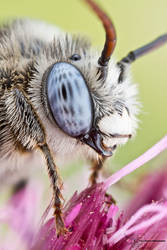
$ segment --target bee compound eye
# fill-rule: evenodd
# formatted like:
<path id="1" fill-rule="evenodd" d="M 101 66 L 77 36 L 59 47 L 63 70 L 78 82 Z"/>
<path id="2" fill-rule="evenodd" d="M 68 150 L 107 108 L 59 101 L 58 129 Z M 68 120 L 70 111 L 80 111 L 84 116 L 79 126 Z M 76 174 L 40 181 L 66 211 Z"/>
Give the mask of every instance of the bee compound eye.
<path id="1" fill-rule="evenodd" d="M 93 108 L 92 99 L 90 94 L 86 83 L 84 78 L 79 70 L 74 66 L 68 63 L 64 62 L 59 62 L 54 64 L 49 73 L 47 77 L 47 96 L 48 104 L 50 108 L 52 115 L 58 126 L 67 134 L 73 137 L 77 137 L 85 134 L 89 132 L 92 126 L 93 114 Z"/>

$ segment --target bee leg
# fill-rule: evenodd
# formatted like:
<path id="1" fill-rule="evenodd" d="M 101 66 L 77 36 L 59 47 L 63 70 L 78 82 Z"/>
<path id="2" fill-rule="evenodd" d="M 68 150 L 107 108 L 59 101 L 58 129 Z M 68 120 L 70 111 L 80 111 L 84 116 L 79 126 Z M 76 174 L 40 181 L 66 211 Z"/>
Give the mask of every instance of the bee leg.
<path id="1" fill-rule="evenodd" d="M 62 181 L 61 181 L 58 173 L 57 168 L 52 157 L 51 153 L 47 144 L 46 144 L 39 146 L 39 147 L 43 153 L 47 164 L 48 170 L 49 175 L 51 180 L 54 193 L 54 213 L 56 224 L 56 231 L 58 236 L 67 232 L 67 230 L 65 227 L 65 225 L 62 216 L 62 206 L 61 199 L 63 199 L 61 192 L 59 188 L 60 187 L 61 189 L 62 185 Z"/>
<path id="2" fill-rule="evenodd" d="M 7 122 L 13 133 L 16 142 L 20 144 L 24 150 L 32 151 L 33 150 L 39 148 L 42 152 L 45 158 L 54 193 L 54 204 L 55 212 L 54 212 L 56 223 L 57 234 L 62 234 L 66 232 L 64 222 L 62 216 L 62 205 L 61 201 L 62 197 L 59 187 L 61 187 L 61 184 L 59 175 L 51 153 L 46 141 L 46 136 L 44 128 L 40 119 L 29 99 L 27 97 L 23 89 L 18 86 L 12 90 L 6 91 L 3 97 L 4 99 L 5 109 L 3 109 L 8 111 L 5 113 Z"/>
<path id="3" fill-rule="evenodd" d="M 90 184 L 93 185 L 97 183 L 97 180 L 99 172 L 102 168 L 105 161 L 107 157 L 102 156 L 97 160 L 92 160 L 92 170 L 93 170 L 91 175 L 89 179 Z M 116 204 L 116 202 L 114 198 L 113 198 L 111 194 L 105 193 L 105 204 L 110 207 L 111 204 Z"/>
<path id="4" fill-rule="evenodd" d="M 103 156 L 99 156 L 98 160 L 93 160 L 91 161 L 92 165 L 91 167 L 92 171 L 92 172 L 89 179 L 90 184 L 92 185 L 96 184 L 99 173 L 100 169 L 101 170 L 106 159 L 107 158 Z"/>
<path id="5" fill-rule="evenodd" d="M 116 200 L 113 198 L 111 194 L 105 193 L 105 203 L 109 206 L 112 204 L 116 204 Z"/>

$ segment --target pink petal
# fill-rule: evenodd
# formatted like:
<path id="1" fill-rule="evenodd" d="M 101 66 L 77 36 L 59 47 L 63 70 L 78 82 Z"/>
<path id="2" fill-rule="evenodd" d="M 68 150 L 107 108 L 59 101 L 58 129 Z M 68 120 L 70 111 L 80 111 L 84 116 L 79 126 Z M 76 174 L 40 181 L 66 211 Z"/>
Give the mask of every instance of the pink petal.
<path id="1" fill-rule="evenodd" d="M 78 203 L 80 204 L 77 204 L 67 216 L 66 215 L 65 222 L 67 227 L 72 223 L 79 213 L 82 206 L 82 203 Z"/>
<path id="2" fill-rule="evenodd" d="M 37 228 L 37 223 L 39 219 L 38 214 L 40 194 L 41 189 L 40 191 L 39 185 L 30 183 L 24 189 L 17 193 L 12 197 L 11 198 L 9 202 L 4 208 L 0 210 L 0 218 L 2 223 L 4 223 L 8 224 L 13 231 L 14 232 L 19 236 L 20 241 L 24 241 L 24 245 L 30 246 L 36 230 Z M 7 242 L 11 240 L 7 238 Z M 7 211 L 7 215 L 6 213 L 5 211 Z"/>
<path id="3" fill-rule="evenodd" d="M 125 210 L 124 215 L 127 221 L 127 219 L 133 214 L 141 207 L 147 204 L 149 204 L 156 201 L 161 201 L 165 202 L 167 199 L 167 170 L 165 169 L 160 170 L 162 171 L 157 171 L 150 175 L 145 177 L 141 184 L 137 193 L 133 199 L 127 206 L 124 210 Z"/>
<path id="4" fill-rule="evenodd" d="M 66 205 L 65 217 L 65 221 L 71 223 L 69 226 L 70 232 L 64 237 L 60 236 L 59 238 L 56 237 L 56 233 L 54 219 L 49 220 L 42 228 L 39 233 L 36 237 L 33 248 L 35 250 L 42 250 L 57 249 L 62 250 L 69 249 L 73 250 L 84 249 L 89 249 L 94 250 L 103 248 L 103 237 L 105 233 L 107 224 L 112 224 L 112 220 L 111 216 L 115 214 L 117 210 L 114 204 L 108 214 L 108 205 L 105 205 L 105 192 L 103 189 L 103 184 L 97 184 L 92 187 L 88 188 L 79 194 L 75 194 L 72 198 L 68 203 L 68 208 Z"/>
<path id="5" fill-rule="evenodd" d="M 159 154 L 163 151 L 167 149 L 167 135 L 166 135 L 157 143 L 143 154 L 120 170 L 118 171 L 110 177 L 105 181 L 105 185 L 104 188 L 106 189 L 110 186 L 114 184 L 124 177 L 125 176 L 132 172 L 146 163 L 153 158 Z"/>
<path id="6" fill-rule="evenodd" d="M 154 235 L 156 231 L 157 234 L 157 227 L 159 227 L 162 220 L 165 222 L 166 228 L 167 226 L 167 211 L 166 206 L 162 205 L 155 204 L 151 204 L 143 207 L 136 212 L 120 229 L 113 234 L 112 235 L 108 241 L 110 244 L 110 246 L 112 246 L 124 239 L 125 242 L 127 240 L 127 236 L 131 236 L 133 235 L 132 239 L 139 239 L 139 231 L 142 236 L 143 232 L 145 235 L 147 231 L 148 233 L 151 227 L 151 231 L 154 228 L 152 235 Z M 112 227 L 110 230 L 110 228 L 106 230 L 108 234 L 112 233 Z M 159 240 L 158 239 L 156 235 L 155 239 Z M 141 237 L 140 240 L 141 240 L 145 237 Z M 147 238 L 148 240 L 151 238 Z"/>

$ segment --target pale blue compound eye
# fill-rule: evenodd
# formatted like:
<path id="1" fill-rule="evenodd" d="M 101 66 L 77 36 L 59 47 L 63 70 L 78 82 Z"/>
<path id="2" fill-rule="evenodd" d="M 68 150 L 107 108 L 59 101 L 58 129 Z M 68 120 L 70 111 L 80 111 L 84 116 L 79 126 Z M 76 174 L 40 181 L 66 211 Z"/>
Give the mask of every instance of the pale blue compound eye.
<path id="1" fill-rule="evenodd" d="M 93 105 L 91 97 L 87 86 L 85 80 L 80 72 L 76 67 L 69 63 L 63 62 L 59 62 L 54 64 L 48 75 L 47 80 L 47 97 L 49 106 L 53 116 L 57 124 L 64 132 L 73 137 L 81 136 L 87 134 L 90 130 L 92 126 L 93 114 Z"/>

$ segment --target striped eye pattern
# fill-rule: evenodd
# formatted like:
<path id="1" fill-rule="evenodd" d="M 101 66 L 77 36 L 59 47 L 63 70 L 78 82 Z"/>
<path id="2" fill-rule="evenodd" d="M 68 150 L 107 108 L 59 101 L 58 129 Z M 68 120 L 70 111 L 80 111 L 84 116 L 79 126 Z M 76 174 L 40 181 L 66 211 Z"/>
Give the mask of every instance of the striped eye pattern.
<path id="1" fill-rule="evenodd" d="M 78 137 L 84 135 L 88 133 L 92 127 L 93 117 L 93 102 L 86 83 L 84 78 L 81 73 L 76 67 L 69 63 L 63 62 L 59 62 L 54 64 L 49 73 L 47 77 L 47 98 L 50 109 L 53 117 L 59 127 L 67 134 L 73 137 Z"/>

